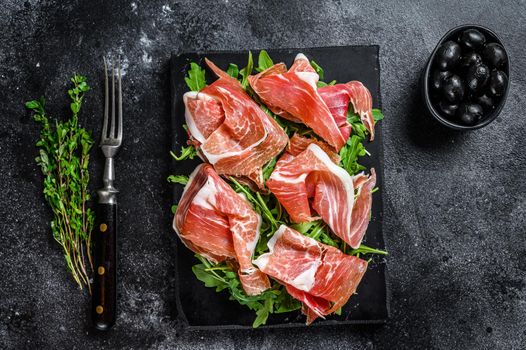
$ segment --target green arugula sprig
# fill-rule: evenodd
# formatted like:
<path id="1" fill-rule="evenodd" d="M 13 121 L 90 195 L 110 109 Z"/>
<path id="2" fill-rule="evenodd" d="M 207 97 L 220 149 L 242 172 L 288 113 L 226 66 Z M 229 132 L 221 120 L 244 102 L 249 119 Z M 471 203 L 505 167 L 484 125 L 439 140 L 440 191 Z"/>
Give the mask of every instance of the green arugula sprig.
<path id="1" fill-rule="evenodd" d="M 183 146 L 181 149 L 180 154 L 178 157 L 173 151 L 170 151 L 171 156 L 177 161 L 180 161 L 188 159 L 194 159 L 198 154 L 197 149 L 192 145 L 190 145 L 186 147 Z"/>
<path id="2" fill-rule="evenodd" d="M 171 175 L 166 179 L 171 183 L 175 183 L 183 185 L 185 185 L 188 183 L 189 179 L 189 177 L 185 175 Z"/>
<path id="3" fill-rule="evenodd" d="M 297 310 L 301 307 L 300 303 L 291 297 L 286 291 L 284 287 L 275 282 L 273 283 L 272 288 L 259 295 L 253 296 L 248 296 L 244 291 L 241 285 L 238 275 L 225 263 L 215 264 L 211 263 L 205 258 L 197 254 L 194 256 L 201 262 L 192 267 L 192 271 L 197 278 L 204 283 L 206 287 L 215 288 L 216 292 L 228 291 L 230 300 L 234 300 L 243 305 L 256 312 L 256 317 L 253 323 L 253 327 L 256 328 L 266 323 L 268 318 L 271 313 L 282 313 Z"/>
<path id="4" fill-rule="evenodd" d="M 187 73 L 187 77 L 185 77 L 185 81 L 190 90 L 198 92 L 206 86 L 205 70 L 200 67 L 197 63 L 191 61 L 190 65 L 190 69 Z"/>
<path id="5" fill-rule="evenodd" d="M 74 86 L 67 92 L 71 99 L 70 107 L 72 114 L 69 120 L 51 122 L 45 110 L 45 98 L 27 102 L 24 106 L 33 111 L 33 120 L 41 125 L 40 138 L 36 144 L 39 149 L 39 155 L 36 160 L 44 176 L 44 196 L 53 212 L 53 218 L 50 225 L 54 240 L 62 247 L 67 269 L 81 289 L 87 287 L 90 293 L 89 271 L 93 269 L 91 250 L 91 236 L 94 220 L 94 214 L 87 204 L 91 197 L 88 190 L 89 178 L 88 166 L 89 162 L 89 155 L 93 142 L 91 134 L 83 128 L 79 126 L 78 117 L 84 98 L 84 93 L 89 90 L 86 78 L 80 75 L 75 75 L 70 79 Z"/>

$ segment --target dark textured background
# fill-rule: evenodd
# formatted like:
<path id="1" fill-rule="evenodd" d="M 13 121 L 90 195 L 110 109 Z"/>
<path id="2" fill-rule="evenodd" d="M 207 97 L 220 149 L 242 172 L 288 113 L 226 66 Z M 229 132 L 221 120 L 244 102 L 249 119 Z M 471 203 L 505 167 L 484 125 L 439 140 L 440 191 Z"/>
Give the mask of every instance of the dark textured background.
<path id="1" fill-rule="evenodd" d="M 3 1 L 0 5 L 0 86 L 2 93 L 0 133 L 1 174 L 0 209 L 2 240 L 0 244 L 0 348 L 204 348 L 354 348 L 401 348 L 520 349 L 526 342 L 526 271 L 525 216 L 526 212 L 525 99 L 525 60 L 526 4 L 520 0 L 497 6 L 494 1 L 396 2 L 391 3 L 328 1 L 322 3 L 305 1 L 257 1 L 250 4 L 232 0 L 217 2 L 177 1 L 29 1 Z M 260 331 L 191 332 L 180 335 L 175 322 L 173 250 L 176 239 L 170 228 L 170 186 L 164 181 L 169 171 L 169 97 L 168 64 L 171 51 L 343 45 L 379 43 L 384 119 L 385 178 L 385 235 L 389 256 L 392 319 L 384 326 Z M 93 334 L 87 323 L 88 299 L 75 288 L 64 269 L 64 261 L 48 230 L 49 212 L 41 197 L 41 177 L 33 160 L 38 129 L 22 106 L 24 101 L 44 93 L 50 101 L 50 111 L 56 116 L 65 113 L 65 83 L 73 71 L 88 75 L 95 90 L 88 97 L 82 119 L 98 131 L 101 106 L 100 77 L 101 56 L 105 53 L 120 54 L 125 64 L 126 121 L 129 125 L 123 151 L 117 163 L 118 186 L 121 190 L 120 295 L 118 324 L 109 334 Z M 501 116 L 487 128 L 475 132 L 461 133 L 446 131 L 422 115 L 417 86 L 418 75 L 435 43 L 449 27 L 470 22 L 486 25 L 502 36 L 512 59 L 511 93 Z M 100 159 L 94 159 L 94 172 Z"/>

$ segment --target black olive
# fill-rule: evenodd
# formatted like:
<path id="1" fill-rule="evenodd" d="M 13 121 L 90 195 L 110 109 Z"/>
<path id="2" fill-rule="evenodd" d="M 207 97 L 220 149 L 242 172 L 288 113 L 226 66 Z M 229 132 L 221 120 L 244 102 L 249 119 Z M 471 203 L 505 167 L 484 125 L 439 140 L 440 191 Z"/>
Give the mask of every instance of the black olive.
<path id="1" fill-rule="evenodd" d="M 470 52 L 462 57 L 461 64 L 462 68 L 468 69 L 469 67 L 473 65 L 477 65 L 482 63 L 482 58 L 478 53 L 474 52 Z"/>
<path id="2" fill-rule="evenodd" d="M 470 126 L 474 125 L 477 121 L 475 117 L 472 114 L 465 112 L 458 115 L 460 122 L 466 125 Z"/>
<path id="3" fill-rule="evenodd" d="M 457 116 L 461 122 L 467 125 L 473 125 L 483 117 L 483 108 L 479 104 L 471 103 L 462 103 L 459 107 L 457 111 Z"/>
<path id="4" fill-rule="evenodd" d="M 444 71 L 436 70 L 433 73 L 431 82 L 432 86 L 435 90 L 440 90 L 442 86 L 444 81 L 452 75 L 452 73 L 448 71 Z"/>
<path id="5" fill-rule="evenodd" d="M 492 71 L 490 75 L 488 87 L 489 87 L 489 91 L 490 95 L 495 96 L 493 97 L 502 96 L 506 90 L 508 82 L 508 78 L 506 74 L 504 72 L 500 71 Z"/>
<path id="6" fill-rule="evenodd" d="M 504 49 L 500 44 L 496 43 L 490 43 L 485 46 L 483 53 L 483 58 L 486 63 L 493 67 L 498 69 L 503 68 L 507 61 L 507 55 Z"/>
<path id="7" fill-rule="evenodd" d="M 481 106 L 477 104 L 471 103 L 464 103 L 459 106 L 457 113 L 457 117 L 460 121 L 462 123 L 466 125 L 473 125 L 480 120 L 483 116 L 483 110 Z"/>
<path id="8" fill-rule="evenodd" d="M 444 81 L 442 89 L 442 93 L 445 99 L 451 103 L 459 102 L 463 99 L 464 95 L 464 86 L 459 76 L 457 75 L 452 75 Z"/>
<path id="9" fill-rule="evenodd" d="M 471 66 L 468 70 L 466 77 L 466 86 L 471 92 L 476 93 L 482 90 L 488 81 L 490 73 L 489 68 L 483 64 Z"/>
<path id="10" fill-rule="evenodd" d="M 458 106 L 457 104 L 450 104 L 446 102 L 442 101 L 441 100 L 438 104 L 438 105 L 440 109 L 446 116 L 451 117 L 455 116 Z"/>
<path id="11" fill-rule="evenodd" d="M 468 29 L 463 31 L 459 39 L 459 42 L 462 47 L 466 49 L 476 50 L 480 49 L 484 46 L 486 39 L 484 35 L 479 31 L 475 29 Z"/>
<path id="12" fill-rule="evenodd" d="M 476 102 L 481 106 L 486 113 L 494 109 L 494 103 L 493 99 L 486 94 L 485 94 L 476 98 Z"/>
<path id="13" fill-rule="evenodd" d="M 436 56 L 436 62 L 440 70 L 449 70 L 457 66 L 460 61 L 461 55 L 461 49 L 458 43 L 451 41 L 447 41 L 441 45 L 437 51 Z"/>

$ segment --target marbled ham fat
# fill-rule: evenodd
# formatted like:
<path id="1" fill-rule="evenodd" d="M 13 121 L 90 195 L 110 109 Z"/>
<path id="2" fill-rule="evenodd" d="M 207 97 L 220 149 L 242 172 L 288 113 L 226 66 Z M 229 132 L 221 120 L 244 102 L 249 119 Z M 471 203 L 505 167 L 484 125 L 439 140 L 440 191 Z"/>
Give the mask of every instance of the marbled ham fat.
<path id="1" fill-rule="evenodd" d="M 345 121 L 337 123 L 328 107 L 319 94 L 316 84 L 320 78 L 312 67 L 305 55 L 299 53 L 288 72 L 282 63 L 277 64 L 249 78 L 249 82 L 251 86 L 261 99 L 271 110 L 285 118 L 298 122 L 302 122 L 310 128 L 325 141 L 337 150 L 342 148 L 350 134 L 350 125 Z"/>
<path id="2" fill-rule="evenodd" d="M 183 242 L 188 248 L 215 263 L 227 260 L 236 260 L 239 266 L 238 275 L 245 291 L 249 295 L 259 294 L 270 287 L 269 279 L 251 263 L 259 233 L 261 218 L 244 199 L 237 194 L 214 170 L 210 164 L 201 164 L 193 172 L 180 200 L 174 219 L 173 227 Z"/>
<path id="3" fill-rule="evenodd" d="M 321 243 L 311 238 L 305 236 L 283 224 L 268 243 L 269 252 L 262 255 L 253 262 L 261 271 L 276 279 L 286 286 L 288 293 L 303 303 L 303 311 L 307 316 L 307 324 L 311 323 L 317 317 L 323 317 L 337 310 L 344 305 L 356 290 L 367 268 L 367 262 L 356 257 L 347 255 L 335 248 Z"/>
<path id="4" fill-rule="evenodd" d="M 354 248 L 359 246 L 367 228 L 372 201 L 371 191 L 375 184 L 376 178 L 372 168 L 370 180 L 365 181 L 356 176 L 356 186 L 352 177 L 342 168 L 336 165 L 324 151 L 316 143 L 311 143 L 305 150 L 296 156 L 286 153 L 279 159 L 271 176 L 267 182 L 267 186 L 286 210 L 293 222 L 304 222 L 317 220 L 319 215 L 329 226 L 334 233 Z M 359 193 L 358 198 L 355 204 L 354 193 L 355 188 Z"/>
<path id="5" fill-rule="evenodd" d="M 222 71 L 211 62 L 207 60 L 209 66 L 218 75 L 219 79 L 199 92 L 187 92 L 183 98 L 185 105 L 185 117 L 191 138 L 197 141 L 205 160 L 212 164 L 219 174 L 244 177 L 253 181 L 261 188 L 263 188 L 261 172 L 262 167 L 281 152 L 286 145 L 288 140 L 287 136 L 277 123 L 264 112 L 246 93 L 239 82 Z"/>

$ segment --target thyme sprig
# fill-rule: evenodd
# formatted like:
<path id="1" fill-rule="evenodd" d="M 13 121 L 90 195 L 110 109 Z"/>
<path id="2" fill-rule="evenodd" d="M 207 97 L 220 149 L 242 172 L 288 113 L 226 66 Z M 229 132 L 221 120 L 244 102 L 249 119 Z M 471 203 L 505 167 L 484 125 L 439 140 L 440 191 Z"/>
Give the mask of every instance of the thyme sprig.
<path id="1" fill-rule="evenodd" d="M 67 269 L 82 290 L 86 286 L 91 294 L 89 275 L 93 268 L 91 249 L 91 236 L 94 220 L 93 211 L 86 206 L 91 197 L 88 190 L 89 176 L 88 168 L 89 160 L 89 153 L 93 144 L 93 140 L 91 134 L 83 128 L 79 126 L 78 117 L 84 98 L 84 93 L 89 90 L 86 78 L 80 75 L 75 75 L 70 79 L 74 86 L 67 92 L 71 99 L 70 107 L 72 114 L 69 120 L 51 122 L 45 110 L 45 100 L 42 96 L 39 100 L 30 101 L 25 104 L 27 108 L 33 111 L 33 120 L 41 125 L 40 138 L 36 144 L 39 149 L 39 156 L 35 159 L 44 176 L 44 196 L 53 212 L 53 218 L 50 224 L 53 237 L 62 248 Z"/>

